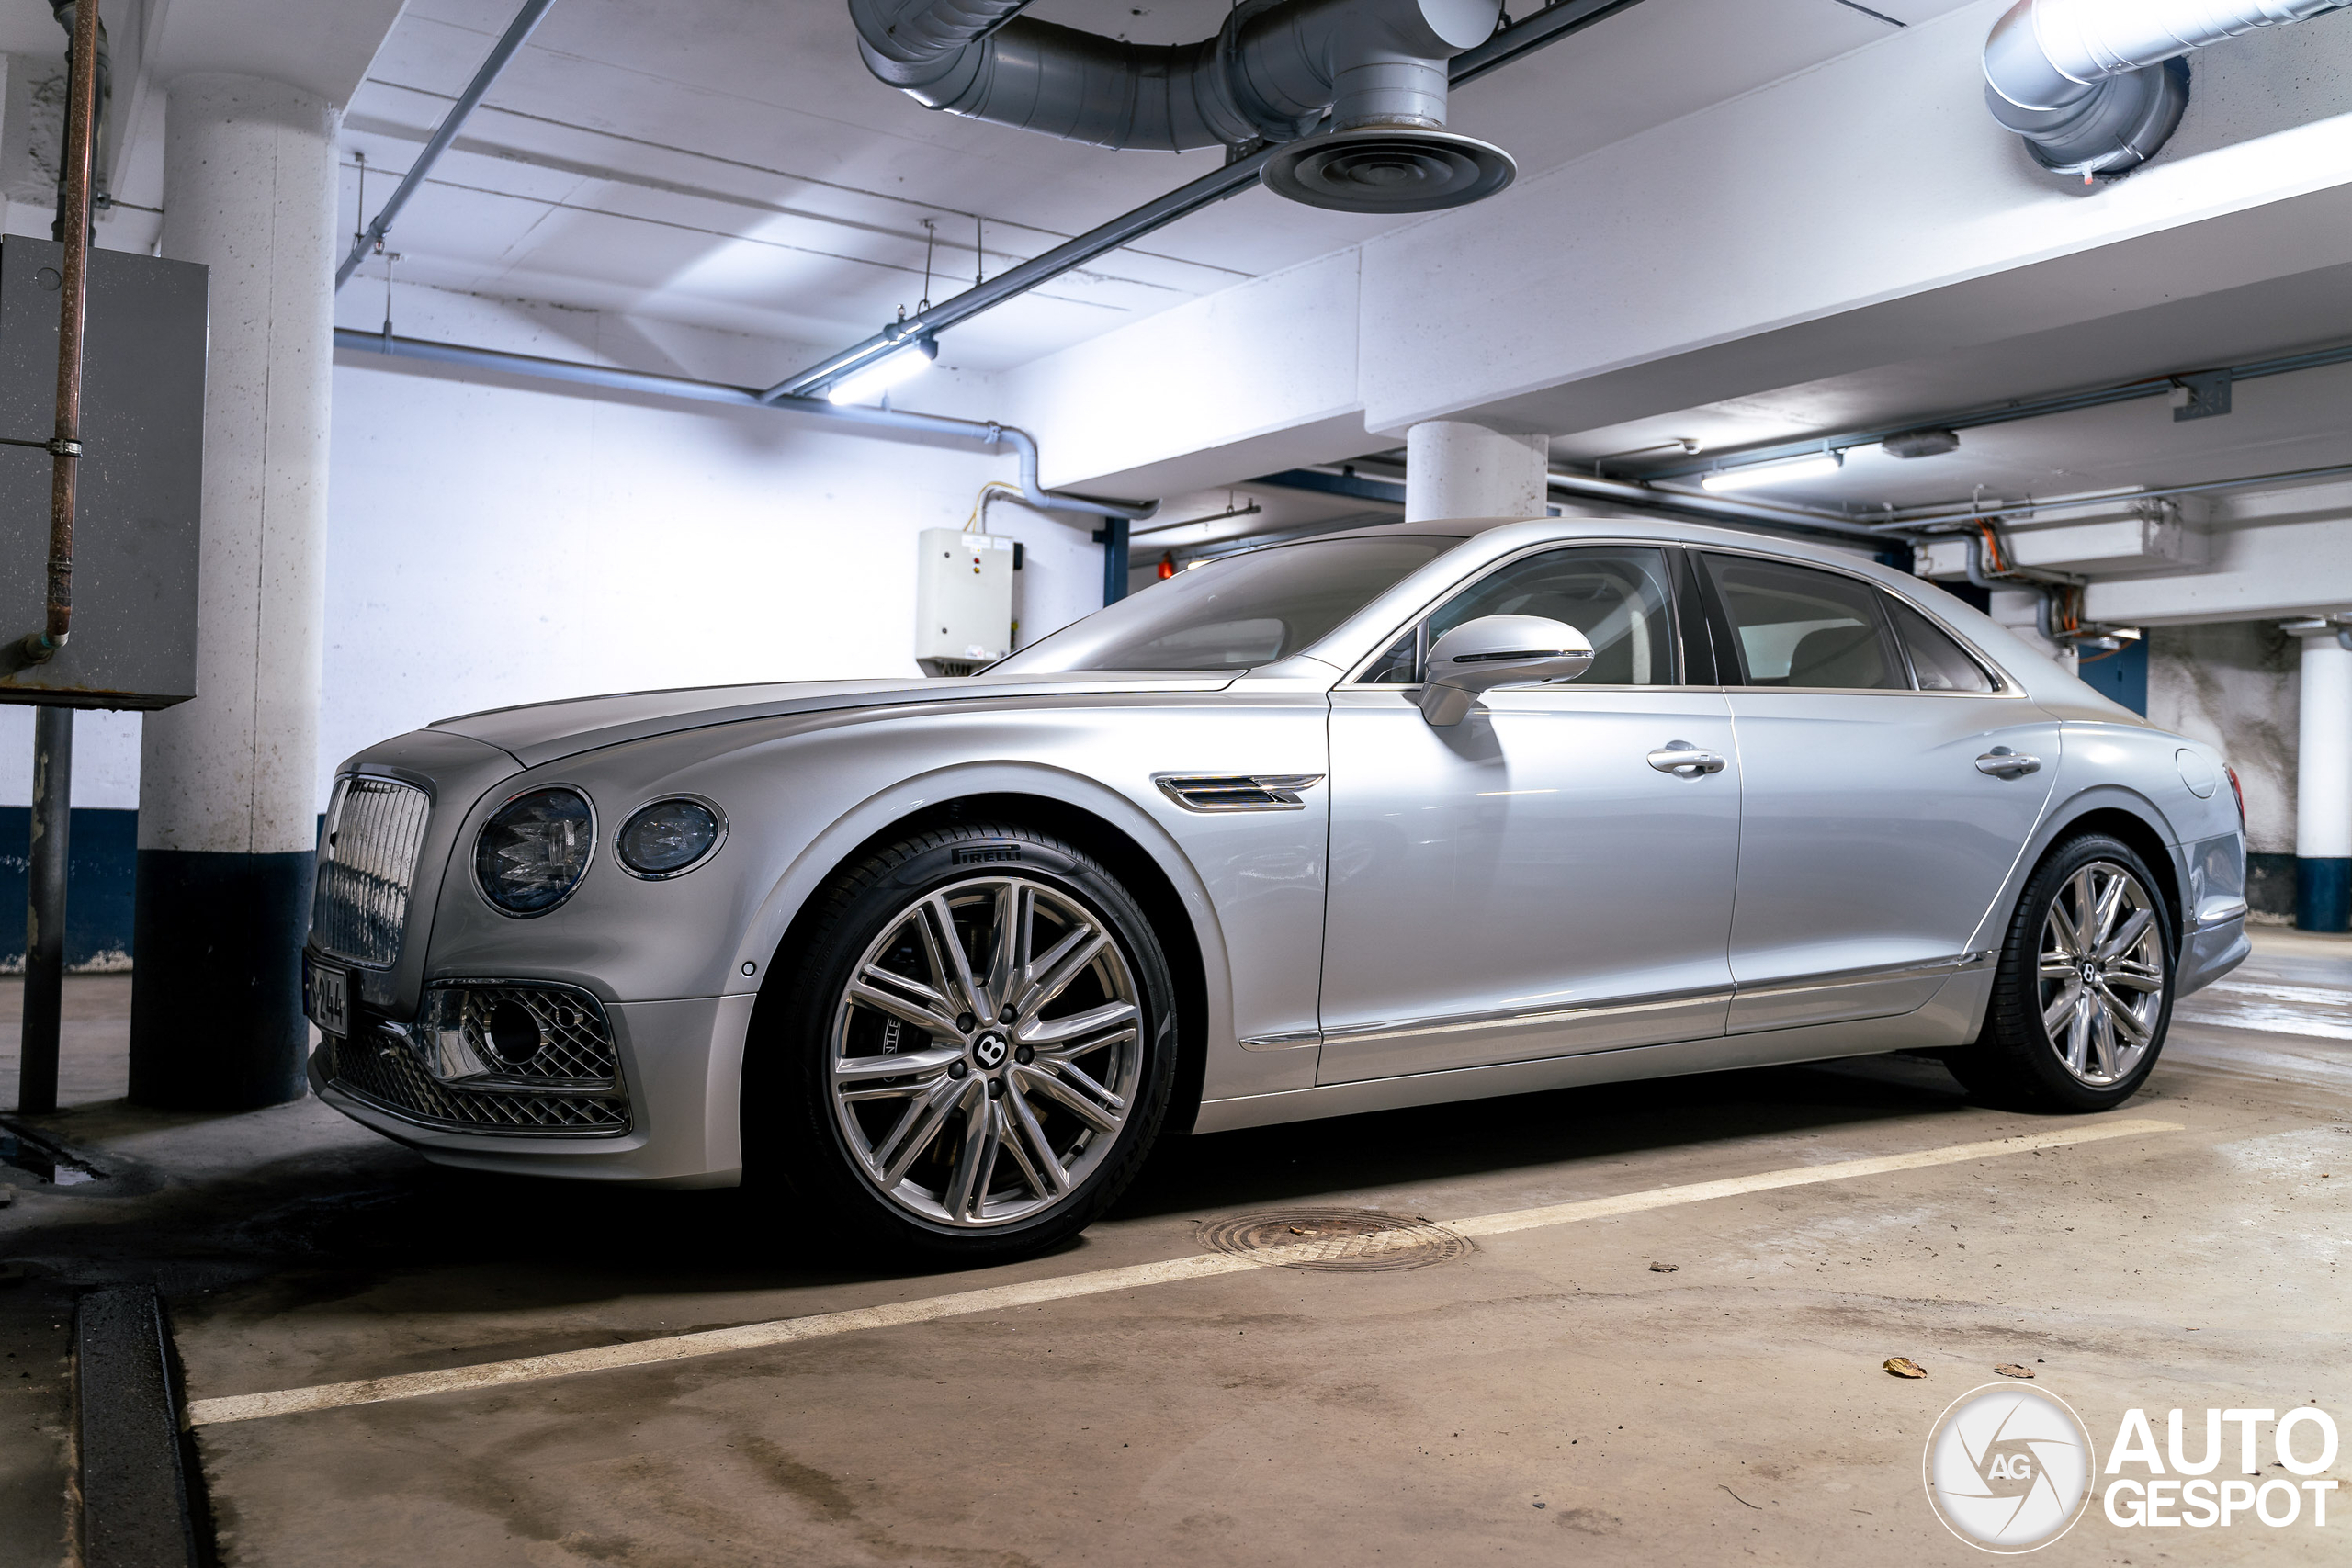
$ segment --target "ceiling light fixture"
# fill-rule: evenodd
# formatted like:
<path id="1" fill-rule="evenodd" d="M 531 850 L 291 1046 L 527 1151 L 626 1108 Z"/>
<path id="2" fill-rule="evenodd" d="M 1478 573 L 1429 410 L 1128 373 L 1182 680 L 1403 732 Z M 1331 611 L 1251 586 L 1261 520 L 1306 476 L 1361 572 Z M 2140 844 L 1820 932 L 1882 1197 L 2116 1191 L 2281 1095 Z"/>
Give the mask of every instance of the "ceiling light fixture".
<path id="1" fill-rule="evenodd" d="M 1826 450 L 1792 457 L 1722 469 L 1702 476 L 1702 488 L 1712 492 L 1731 491 L 1831 475 L 1843 469 L 1844 453 Z"/>
<path id="2" fill-rule="evenodd" d="M 925 333 L 835 380 L 826 390 L 826 399 L 835 406 L 869 401 L 928 369 L 938 354 L 936 340 Z"/>

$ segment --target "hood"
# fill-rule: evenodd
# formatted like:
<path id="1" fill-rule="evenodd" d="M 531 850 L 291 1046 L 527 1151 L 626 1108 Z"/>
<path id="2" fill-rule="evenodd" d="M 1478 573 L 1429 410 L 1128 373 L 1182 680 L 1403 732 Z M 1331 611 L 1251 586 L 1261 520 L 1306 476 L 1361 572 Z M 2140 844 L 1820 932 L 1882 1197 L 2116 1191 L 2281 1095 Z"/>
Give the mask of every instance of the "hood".
<path id="1" fill-rule="evenodd" d="M 1165 675 L 1091 672 L 1012 677 L 914 678 L 784 682 L 674 689 L 582 697 L 489 710 L 437 720 L 429 727 L 501 748 L 527 768 L 605 746 L 705 727 L 799 714 L 981 700 L 1001 702 L 1071 695 L 1203 692 L 1223 689 L 1235 678 L 1225 672 Z"/>

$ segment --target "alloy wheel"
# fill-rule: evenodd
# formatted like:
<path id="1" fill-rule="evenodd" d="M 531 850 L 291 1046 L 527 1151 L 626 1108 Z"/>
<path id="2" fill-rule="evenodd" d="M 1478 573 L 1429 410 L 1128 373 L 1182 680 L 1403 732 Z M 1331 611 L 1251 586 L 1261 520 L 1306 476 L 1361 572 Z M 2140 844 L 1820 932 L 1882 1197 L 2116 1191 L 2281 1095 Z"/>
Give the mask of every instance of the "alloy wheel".
<path id="1" fill-rule="evenodd" d="M 2062 886 L 2045 915 L 2038 967 L 2037 998 L 2047 1040 L 2062 1064 L 2081 1084 L 2108 1089 L 2128 1077 L 2155 1042 L 2168 987 L 2159 906 L 2133 872 L 2112 861 L 2098 860 L 2082 866 Z"/>
<path id="2" fill-rule="evenodd" d="M 828 1065 L 836 1122 L 864 1178 L 889 1201 L 932 1223 L 965 1229 L 992 1229 L 1032 1217 L 1062 1202 L 1108 1157 L 1136 1103 L 1143 1077 L 1142 1014 L 1127 959 L 1101 918 L 1063 892 L 1023 877 L 972 878 L 910 901 L 865 949 L 834 1008 Z"/>

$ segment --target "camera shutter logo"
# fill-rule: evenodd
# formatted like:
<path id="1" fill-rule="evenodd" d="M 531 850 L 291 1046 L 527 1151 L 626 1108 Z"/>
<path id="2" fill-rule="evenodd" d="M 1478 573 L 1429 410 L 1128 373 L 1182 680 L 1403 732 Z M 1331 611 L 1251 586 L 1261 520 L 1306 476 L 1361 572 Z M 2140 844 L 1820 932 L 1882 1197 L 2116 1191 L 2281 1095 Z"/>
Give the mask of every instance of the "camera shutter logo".
<path id="1" fill-rule="evenodd" d="M 2038 1388 L 1988 1384 L 1961 1396 L 1939 1417 L 1927 1443 L 1924 1463 L 1926 1490 L 1936 1515 L 1956 1536 L 1983 1550 L 2004 1554 L 2033 1551 L 2064 1535 L 2079 1519 L 2088 1502 L 2095 1463 L 2089 1434 L 2073 1410 L 2056 1396 Z"/>

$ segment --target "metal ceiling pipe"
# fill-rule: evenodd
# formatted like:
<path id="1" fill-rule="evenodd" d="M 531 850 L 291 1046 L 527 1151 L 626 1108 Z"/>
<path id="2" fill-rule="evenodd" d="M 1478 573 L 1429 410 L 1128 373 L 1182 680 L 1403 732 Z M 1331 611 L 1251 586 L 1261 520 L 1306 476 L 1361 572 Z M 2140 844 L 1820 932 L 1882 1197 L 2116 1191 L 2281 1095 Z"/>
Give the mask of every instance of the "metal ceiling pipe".
<path id="1" fill-rule="evenodd" d="M 1027 0 L 849 0 L 864 61 L 873 74 L 929 107 L 1099 146 L 1168 151 L 1295 140 L 1311 132 L 1329 110 L 1341 130 L 1370 123 L 1442 128 L 1448 83 L 1445 62 L 1493 35 L 1502 0 L 1244 0 L 1212 38 L 1180 46 L 1136 44 L 1016 16 Z"/>
<path id="2" fill-rule="evenodd" d="M 422 184 L 486 94 L 540 23 L 555 0 L 526 0 L 425 145 L 383 209 L 355 237 L 353 247 L 338 267 L 334 285 L 339 291 L 370 251 L 379 248 L 403 207 Z"/>
<path id="3" fill-rule="evenodd" d="M 2020 0 L 1991 29 L 1984 57 L 1988 105 L 2000 123 L 2022 136 L 2037 160 L 2054 172 L 2085 178 L 2119 176 L 2153 156 L 2177 127 L 2190 93 L 2186 54 L 2256 28 L 2301 21 L 2342 7 L 2345 0 Z"/>
<path id="4" fill-rule="evenodd" d="M 335 328 L 334 337 L 335 348 L 479 368 L 533 378 L 744 407 L 763 407 L 841 423 L 1010 446 L 1019 461 L 1019 490 L 1024 503 L 1039 509 L 1129 520 L 1145 520 L 1156 514 L 1159 502 L 1112 500 L 1042 489 L 1039 480 L 1039 449 L 1034 437 L 1022 429 L 999 423 L 854 404 L 837 405 L 820 398 L 772 398 L 748 388 L 493 350 Z"/>

